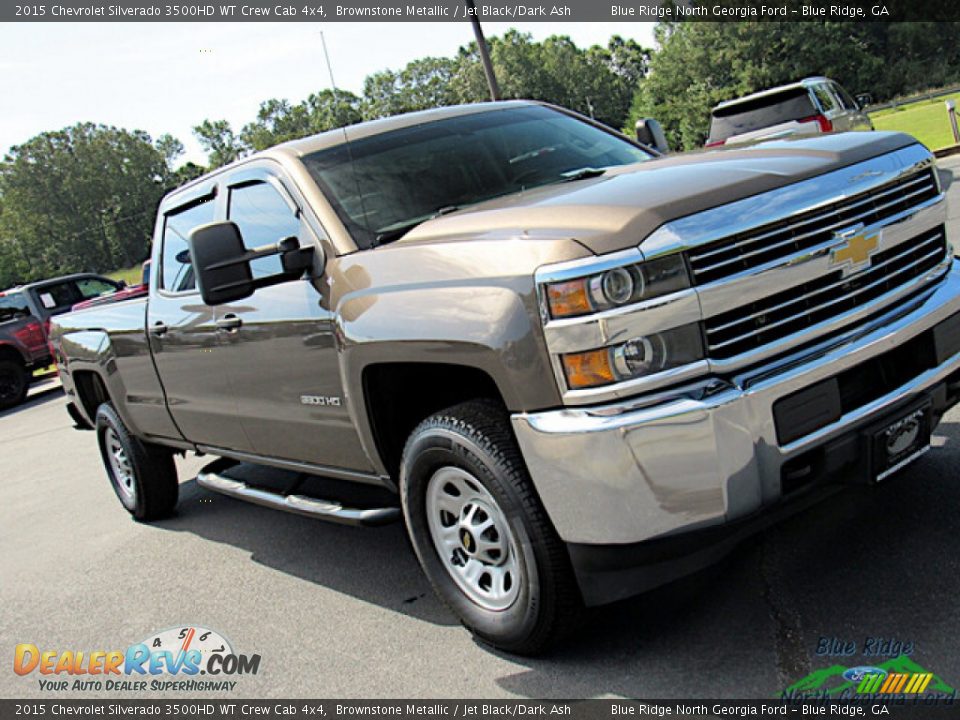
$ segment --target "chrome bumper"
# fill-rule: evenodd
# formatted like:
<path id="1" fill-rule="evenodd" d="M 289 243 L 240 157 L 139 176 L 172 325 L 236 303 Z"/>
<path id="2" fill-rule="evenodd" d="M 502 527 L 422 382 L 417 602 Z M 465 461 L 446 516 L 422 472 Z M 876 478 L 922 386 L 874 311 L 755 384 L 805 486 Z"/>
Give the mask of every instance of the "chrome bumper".
<path id="1" fill-rule="evenodd" d="M 628 544 L 726 523 L 748 515 L 781 499 L 781 466 L 795 457 L 889 411 L 903 399 L 932 388 L 960 367 L 960 352 L 879 398 L 845 414 L 840 419 L 787 444 L 778 444 L 773 411 L 775 401 L 899 346 L 960 311 L 960 261 L 954 260 L 946 276 L 919 298 L 846 334 L 794 355 L 746 371 L 706 393 L 689 388 L 605 406 L 514 414 L 511 421 L 535 486 L 562 540 L 572 544 Z"/>

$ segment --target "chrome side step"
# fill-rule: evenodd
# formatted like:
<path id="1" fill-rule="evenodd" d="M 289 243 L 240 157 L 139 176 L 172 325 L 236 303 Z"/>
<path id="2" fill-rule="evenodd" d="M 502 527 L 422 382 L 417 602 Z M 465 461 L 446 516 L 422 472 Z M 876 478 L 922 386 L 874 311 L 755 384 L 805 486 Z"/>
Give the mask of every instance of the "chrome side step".
<path id="1" fill-rule="evenodd" d="M 215 492 L 263 506 L 305 516 L 344 524 L 360 526 L 381 526 L 400 520 L 401 512 L 398 507 L 358 508 L 345 507 L 340 502 L 293 494 L 286 495 L 250 486 L 244 482 L 227 477 L 221 474 L 238 463 L 219 459 L 204 467 L 197 475 L 196 480 L 198 485 Z"/>

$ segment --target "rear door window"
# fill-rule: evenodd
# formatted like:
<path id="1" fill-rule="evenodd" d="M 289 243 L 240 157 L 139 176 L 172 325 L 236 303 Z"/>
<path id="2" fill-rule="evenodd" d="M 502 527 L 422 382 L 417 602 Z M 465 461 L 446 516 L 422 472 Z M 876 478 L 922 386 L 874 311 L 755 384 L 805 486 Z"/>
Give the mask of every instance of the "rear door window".
<path id="1" fill-rule="evenodd" d="M 712 113 L 711 129 L 709 142 L 725 140 L 730 137 L 809 117 L 817 112 L 806 87 L 797 87 L 716 109 Z"/>
<path id="2" fill-rule="evenodd" d="M 214 221 L 215 204 L 210 197 L 200 202 L 167 214 L 165 218 L 161 262 L 161 288 L 170 292 L 187 292 L 195 289 L 195 277 L 190 259 L 187 239 L 194 228 Z"/>
<path id="3" fill-rule="evenodd" d="M 818 84 L 813 87 L 813 91 L 821 108 L 824 113 L 828 113 L 838 109 L 838 102 L 825 84 Z"/>
<path id="4" fill-rule="evenodd" d="M 52 315 L 68 311 L 75 304 L 84 300 L 77 286 L 76 281 L 65 281 L 58 283 L 39 287 L 34 290 L 41 306 Z"/>
<path id="5" fill-rule="evenodd" d="M 854 99 L 843 87 L 836 83 L 832 83 L 832 88 L 841 105 L 847 110 L 858 111 L 859 107 Z"/>

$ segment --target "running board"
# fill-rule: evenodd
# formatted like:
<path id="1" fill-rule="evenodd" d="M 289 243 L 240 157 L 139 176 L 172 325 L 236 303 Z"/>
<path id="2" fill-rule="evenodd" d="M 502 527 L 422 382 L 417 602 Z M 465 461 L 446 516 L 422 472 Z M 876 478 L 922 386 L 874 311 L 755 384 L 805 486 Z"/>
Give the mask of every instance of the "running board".
<path id="1" fill-rule="evenodd" d="M 197 475 L 196 480 L 198 485 L 215 492 L 263 506 L 313 518 L 344 524 L 359 526 L 381 526 L 398 521 L 402 513 L 398 507 L 360 508 L 344 507 L 340 502 L 293 494 L 287 495 L 252 487 L 241 481 L 226 477 L 220 473 L 237 464 L 220 459 L 204 467 Z"/>

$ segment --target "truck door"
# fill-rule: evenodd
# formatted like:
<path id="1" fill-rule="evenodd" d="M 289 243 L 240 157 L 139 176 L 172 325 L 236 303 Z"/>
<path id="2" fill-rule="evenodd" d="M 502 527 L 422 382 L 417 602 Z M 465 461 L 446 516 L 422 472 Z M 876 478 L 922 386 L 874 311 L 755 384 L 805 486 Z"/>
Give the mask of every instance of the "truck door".
<path id="1" fill-rule="evenodd" d="M 350 418 L 340 376 L 333 313 L 328 309 L 322 292 L 323 278 L 312 280 L 297 280 L 259 289 L 248 299 L 220 306 L 221 324 L 232 321 L 233 325 L 220 331 L 226 350 L 223 366 L 232 378 L 242 423 L 258 454 L 279 459 L 305 462 L 331 468 L 366 472 L 372 470 Z M 321 246 L 322 229 L 299 209 L 306 206 L 290 181 L 274 172 L 272 163 L 255 170 L 240 169 L 227 179 L 227 217 L 239 226 L 246 248 L 274 244 L 285 237 L 296 236 L 302 245 Z M 251 268 L 254 278 L 278 273 L 281 269 L 279 257 L 268 257 L 253 261 Z"/>
<path id="2" fill-rule="evenodd" d="M 216 309 L 204 304 L 197 289 L 188 251 L 187 238 L 195 226 L 215 221 L 217 202 L 212 187 L 208 192 L 164 213 L 156 237 L 162 243 L 155 291 L 151 292 L 146 321 L 146 331 L 156 369 L 162 385 L 169 413 L 185 438 L 195 443 L 239 450 L 250 450 L 250 444 L 242 428 L 229 379 L 223 367 L 223 354 L 228 351 L 220 342 Z"/>

